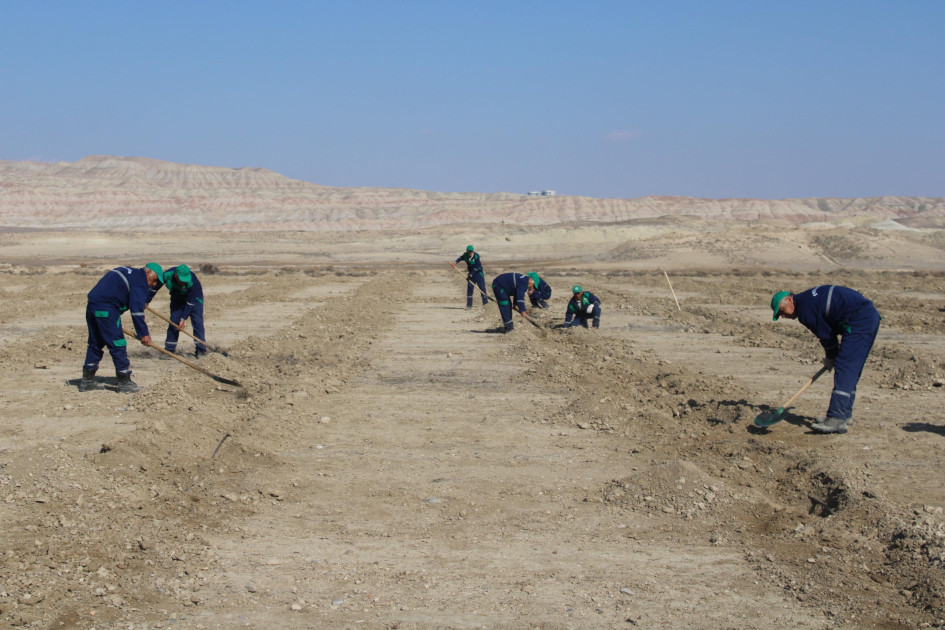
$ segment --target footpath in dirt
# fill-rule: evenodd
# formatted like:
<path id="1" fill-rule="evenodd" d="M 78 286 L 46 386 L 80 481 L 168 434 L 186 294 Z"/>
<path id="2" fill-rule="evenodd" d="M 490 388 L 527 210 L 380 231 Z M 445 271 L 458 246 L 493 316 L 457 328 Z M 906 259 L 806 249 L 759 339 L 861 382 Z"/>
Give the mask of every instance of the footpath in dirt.
<path id="1" fill-rule="evenodd" d="M 532 312 L 541 329 L 520 320 L 509 336 L 488 332 L 500 323 L 495 306 L 463 309 L 462 288 L 448 270 L 381 274 L 272 273 L 206 276 L 208 329 L 233 358 L 210 357 L 200 365 L 245 384 L 245 389 L 226 387 L 137 345 L 131 351 L 136 380 L 148 388 L 128 397 L 106 390 L 79 396 L 74 388 L 84 340 L 82 320 L 63 314 L 29 323 L 20 312 L 43 312 L 50 295 L 80 314 L 89 274 L 37 274 L 28 281 L 45 289 L 22 294 L 23 277 L 0 277 L 4 300 L 0 305 L 3 417 L 0 439 L 0 516 L 8 531 L 0 567 L 0 620 L 12 626 L 61 628 L 384 627 L 741 627 L 942 627 L 944 529 L 941 512 L 942 431 L 927 414 L 940 400 L 945 328 L 917 302 L 935 306 L 942 279 L 870 275 L 852 278 L 892 312 L 861 383 L 864 418 L 847 436 L 815 436 L 804 428 L 830 391 L 819 384 L 784 422 L 761 434 L 747 427 L 765 403 L 779 404 L 816 369 L 816 342 L 797 327 L 771 325 L 762 300 L 778 277 L 678 277 L 675 288 L 686 309 L 678 311 L 659 274 L 548 274 L 557 291 L 579 280 L 605 300 L 602 330 L 559 330 L 565 299 L 556 295 L 551 312 Z"/>

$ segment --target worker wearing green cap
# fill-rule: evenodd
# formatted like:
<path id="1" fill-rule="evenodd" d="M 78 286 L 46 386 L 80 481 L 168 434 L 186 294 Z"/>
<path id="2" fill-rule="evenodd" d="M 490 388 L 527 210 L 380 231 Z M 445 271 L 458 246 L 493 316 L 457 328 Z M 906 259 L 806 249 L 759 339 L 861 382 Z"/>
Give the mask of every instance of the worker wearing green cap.
<path id="1" fill-rule="evenodd" d="M 600 325 L 601 307 L 599 298 L 592 293 L 583 289 L 579 284 L 572 287 L 572 297 L 567 306 L 565 320 L 563 328 L 570 328 L 574 325 L 580 325 L 587 329 L 589 319 L 594 329 L 598 329 Z"/>
<path id="2" fill-rule="evenodd" d="M 787 291 L 778 291 L 772 297 L 771 304 L 774 322 L 781 318 L 796 319 L 817 336 L 825 352 L 824 367 L 834 370 L 834 386 L 826 414 L 810 427 L 817 433 L 846 433 L 852 421 L 852 412 L 858 381 L 879 329 L 881 317 L 871 301 L 853 289 L 835 285 L 822 285 L 797 294 Z"/>
<path id="3" fill-rule="evenodd" d="M 550 285 L 535 272 L 529 272 L 525 275 L 532 279 L 534 285 L 533 289 L 529 291 L 529 298 L 533 307 L 538 308 L 547 309 L 549 305 L 546 300 L 550 299 L 552 292 Z"/>
<path id="4" fill-rule="evenodd" d="M 458 263 L 463 262 L 467 263 L 467 291 L 466 310 L 472 309 L 475 286 L 479 287 L 483 305 L 488 305 L 488 300 L 484 277 L 484 273 L 480 256 L 475 250 L 473 244 L 467 246 L 466 251 L 451 264 L 455 269 Z"/>
<path id="5" fill-rule="evenodd" d="M 105 274 L 88 294 L 86 321 L 89 334 L 87 350 L 81 379 L 78 385 L 79 391 L 84 392 L 103 388 L 103 384 L 95 381 L 95 375 L 107 346 L 116 370 L 117 390 L 123 393 L 133 393 L 142 389 L 131 380 L 131 370 L 126 348 L 127 342 L 122 330 L 121 315 L 130 310 L 133 325 L 137 336 L 143 345 L 151 345 L 151 340 L 144 313 L 145 307 L 149 299 L 149 289 L 159 288 L 159 278 L 163 269 L 156 263 L 149 263 L 143 268 L 119 267 L 111 270 Z"/>
<path id="6" fill-rule="evenodd" d="M 164 283 L 170 295 L 170 318 L 181 330 L 185 330 L 187 318 L 191 320 L 194 336 L 204 341 L 195 341 L 196 347 L 194 357 L 198 359 L 207 353 L 207 349 L 203 342 L 206 340 L 204 325 L 204 304 L 202 287 L 196 274 L 185 264 L 170 268 L 164 272 Z M 170 352 L 177 352 L 179 329 L 173 325 L 169 325 L 167 330 L 164 348 Z"/>

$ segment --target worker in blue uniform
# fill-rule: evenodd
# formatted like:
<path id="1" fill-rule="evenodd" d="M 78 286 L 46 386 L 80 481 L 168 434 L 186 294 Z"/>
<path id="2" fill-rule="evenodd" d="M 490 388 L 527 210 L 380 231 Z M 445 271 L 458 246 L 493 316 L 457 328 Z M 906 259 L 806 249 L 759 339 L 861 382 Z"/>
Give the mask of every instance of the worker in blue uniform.
<path id="1" fill-rule="evenodd" d="M 532 279 L 534 287 L 529 293 L 529 298 L 532 306 L 536 308 L 546 309 L 549 307 L 547 300 L 551 298 L 552 290 L 549 284 L 544 280 L 535 272 L 530 272 L 526 274 Z"/>
<path id="2" fill-rule="evenodd" d="M 513 306 L 523 317 L 527 317 L 525 298 L 530 290 L 534 288 L 533 280 L 524 274 L 509 272 L 498 276 L 493 279 L 491 286 L 503 320 L 503 332 L 508 333 L 514 329 L 514 325 L 512 312 Z"/>
<path id="3" fill-rule="evenodd" d="M 586 291 L 579 285 L 572 286 L 572 297 L 567 306 L 564 325 L 564 328 L 569 328 L 575 325 L 580 325 L 587 328 L 589 319 L 592 323 L 593 328 L 599 329 L 601 312 L 600 301 L 593 293 Z"/>
<path id="4" fill-rule="evenodd" d="M 473 295 L 475 290 L 475 286 L 478 286 L 482 297 L 482 304 L 487 305 L 488 301 L 481 258 L 477 252 L 475 252 L 474 246 L 471 244 L 467 246 L 466 251 L 451 264 L 455 268 L 459 262 L 465 262 L 467 266 L 467 293 L 466 310 L 471 309 L 473 304 Z"/>
<path id="5" fill-rule="evenodd" d="M 116 370 L 118 392 L 133 393 L 142 389 L 131 380 L 131 370 L 126 348 L 127 342 L 122 331 L 121 314 L 130 309 L 135 332 L 141 343 L 147 346 L 152 344 L 145 318 L 144 310 L 149 298 L 149 288 L 159 287 L 159 279 L 163 272 L 158 263 L 149 263 L 143 268 L 118 267 L 105 274 L 88 294 L 86 320 L 89 333 L 88 344 L 79 391 L 88 391 L 102 388 L 102 384 L 96 382 L 94 378 L 104 353 L 103 349 L 107 346 Z"/>
<path id="6" fill-rule="evenodd" d="M 186 327 L 186 320 L 190 319 L 195 337 L 205 341 L 204 315 L 204 306 L 202 286 L 196 274 L 186 265 L 180 265 L 166 270 L 163 276 L 165 285 L 170 295 L 170 320 L 176 324 L 183 331 Z M 164 347 L 170 352 L 176 352 L 179 335 L 179 328 L 169 324 L 167 331 Z M 194 357 L 198 359 L 207 354 L 207 349 L 203 342 L 194 340 L 196 347 Z"/>
<path id="7" fill-rule="evenodd" d="M 774 294 L 771 303 L 774 322 L 781 317 L 798 320 L 818 338 L 825 352 L 824 366 L 834 370 L 834 385 L 826 415 L 810 427 L 817 433 L 846 433 L 851 423 L 857 385 L 868 355 L 874 343 L 880 325 L 881 317 L 871 301 L 856 291 L 845 287 L 834 285 L 822 285 L 797 294 L 782 290 Z"/>

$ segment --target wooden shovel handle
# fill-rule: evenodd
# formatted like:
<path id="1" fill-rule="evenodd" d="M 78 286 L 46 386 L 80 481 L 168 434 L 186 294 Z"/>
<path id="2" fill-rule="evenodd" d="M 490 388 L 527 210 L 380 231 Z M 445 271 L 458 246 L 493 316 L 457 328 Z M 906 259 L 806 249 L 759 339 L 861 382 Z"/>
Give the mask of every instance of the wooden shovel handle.
<path id="1" fill-rule="evenodd" d="M 190 361 L 181 357 L 175 353 L 166 350 L 157 345 L 151 344 L 150 347 L 185 364 L 186 365 L 214 379 L 214 380 L 239 387 L 243 387 L 240 383 L 232 379 L 228 379 L 221 377 Z M 135 339 L 139 339 L 135 333 L 124 328 L 121 329 L 125 335 Z"/>
<path id="2" fill-rule="evenodd" d="M 205 345 L 207 345 L 205 341 L 188 332 L 182 328 L 177 324 L 157 311 L 146 305 L 145 309 L 156 315 L 158 317 L 176 328 L 176 329 L 185 334 Z"/>
<path id="3" fill-rule="evenodd" d="M 457 268 L 452 265 L 450 265 L 455 271 L 461 275 L 466 279 L 468 283 L 475 287 L 488 301 L 494 300 L 484 292 L 482 290 L 479 286 L 475 283 L 465 274 Z"/>
<path id="4" fill-rule="evenodd" d="M 821 376 L 829 369 L 825 366 L 812 376 L 810 380 L 781 407 L 786 409 Z"/>

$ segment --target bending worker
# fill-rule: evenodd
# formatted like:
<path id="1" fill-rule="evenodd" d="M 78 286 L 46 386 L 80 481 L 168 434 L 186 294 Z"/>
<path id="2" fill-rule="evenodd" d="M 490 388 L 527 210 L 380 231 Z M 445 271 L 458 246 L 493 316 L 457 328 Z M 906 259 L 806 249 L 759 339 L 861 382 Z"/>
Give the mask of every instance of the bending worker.
<path id="1" fill-rule="evenodd" d="M 774 322 L 780 317 L 796 319 L 817 336 L 825 351 L 824 366 L 834 370 L 834 385 L 826 415 L 810 427 L 819 433 L 846 433 L 852 421 L 852 410 L 855 399 L 856 388 L 868 355 L 877 335 L 881 318 L 873 303 L 855 290 L 835 285 L 822 285 L 797 294 L 786 291 L 775 292 L 771 302 Z"/>
<path id="2" fill-rule="evenodd" d="M 202 340 L 206 340 L 205 335 L 203 312 L 204 308 L 202 287 L 196 274 L 186 265 L 180 265 L 169 269 L 164 272 L 164 283 L 170 294 L 170 319 L 178 325 L 181 330 L 185 329 L 187 318 L 191 320 L 194 336 Z M 165 343 L 165 349 L 171 352 L 176 352 L 179 334 L 179 329 L 169 324 L 167 331 Z M 198 359 L 207 353 L 207 347 L 200 341 L 195 340 L 196 347 L 194 357 Z"/>
<path id="3" fill-rule="evenodd" d="M 451 264 L 455 268 L 458 262 L 464 261 L 467 265 L 467 297 L 466 310 L 471 309 L 473 302 L 474 284 L 479 287 L 481 293 L 483 306 L 488 304 L 483 270 L 480 255 L 476 253 L 472 244 L 467 246 L 466 251 Z"/>
<path id="4" fill-rule="evenodd" d="M 78 386 L 80 392 L 103 388 L 102 384 L 95 381 L 95 376 L 104 353 L 103 348 L 107 347 L 115 367 L 118 392 L 133 393 L 142 389 L 131 380 L 131 370 L 126 348 L 127 342 L 122 331 L 121 314 L 130 309 L 135 332 L 143 345 L 151 345 L 151 340 L 145 319 L 144 310 L 149 297 L 149 288 L 159 287 L 162 268 L 156 263 L 149 263 L 143 268 L 118 267 L 106 273 L 88 294 L 86 321 L 89 334 L 87 352 L 83 366 L 82 378 Z"/>
<path id="5" fill-rule="evenodd" d="M 493 291 L 502 316 L 504 328 L 503 332 L 508 333 L 514 329 L 514 325 L 512 313 L 513 304 L 523 318 L 527 316 L 525 298 L 529 291 L 534 288 L 533 280 L 524 274 L 510 272 L 500 275 L 493 279 L 492 284 Z"/>
<path id="6" fill-rule="evenodd" d="M 549 284 L 538 276 L 537 272 L 530 272 L 526 274 L 532 279 L 534 285 L 534 289 L 528 293 L 532 307 L 545 309 L 549 306 L 546 301 L 551 298 L 552 290 Z"/>
<path id="7" fill-rule="evenodd" d="M 592 293 L 583 289 L 580 285 L 575 285 L 572 289 L 573 296 L 567 306 L 564 327 L 569 328 L 573 325 L 580 325 L 586 328 L 588 327 L 588 320 L 592 320 L 593 328 L 598 329 L 600 324 L 600 300 Z"/>

